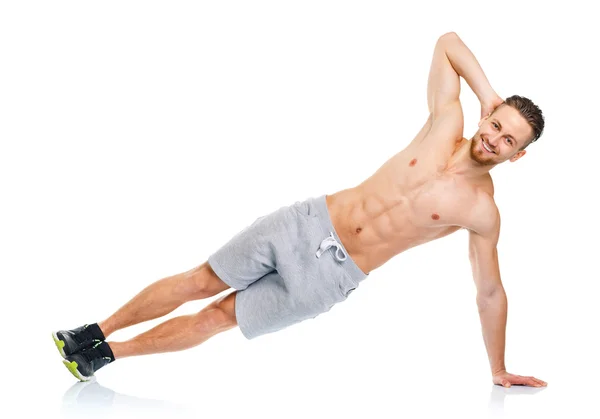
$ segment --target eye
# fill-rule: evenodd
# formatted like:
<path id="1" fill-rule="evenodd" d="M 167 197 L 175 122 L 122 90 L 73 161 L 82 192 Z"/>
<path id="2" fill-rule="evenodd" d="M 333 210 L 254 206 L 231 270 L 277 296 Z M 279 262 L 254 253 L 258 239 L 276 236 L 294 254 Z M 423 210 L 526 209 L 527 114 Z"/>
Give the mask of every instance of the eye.
<path id="1" fill-rule="evenodd" d="M 498 128 L 498 125 L 494 122 L 493 121 L 493 126 L 496 128 Z"/>
<path id="2" fill-rule="evenodd" d="M 511 139 L 507 137 L 507 140 L 511 146 L 513 143 Z"/>

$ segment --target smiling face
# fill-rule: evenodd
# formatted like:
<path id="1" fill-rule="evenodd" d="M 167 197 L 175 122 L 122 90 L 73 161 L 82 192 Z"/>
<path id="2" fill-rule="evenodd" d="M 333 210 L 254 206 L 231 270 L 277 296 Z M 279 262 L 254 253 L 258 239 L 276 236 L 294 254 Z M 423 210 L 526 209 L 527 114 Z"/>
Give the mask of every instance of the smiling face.
<path id="1" fill-rule="evenodd" d="M 472 159 L 482 165 L 496 165 L 507 160 L 514 162 L 527 153 L 524 149 L 532 139 L 533 131 L 526 119 L 522 117 L 519 111 L 510 106 L 503 104 L 498 107 L 491 115 L 482 119 L 479 123 L 479 128 L 471 140 L 470 153 Z"/>

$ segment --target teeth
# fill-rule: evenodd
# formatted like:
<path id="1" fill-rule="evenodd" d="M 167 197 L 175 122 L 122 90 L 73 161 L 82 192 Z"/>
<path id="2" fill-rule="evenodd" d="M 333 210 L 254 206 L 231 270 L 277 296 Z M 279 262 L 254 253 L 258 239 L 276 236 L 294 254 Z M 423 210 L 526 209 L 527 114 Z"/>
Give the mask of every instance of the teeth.
<path id="1" fill-rule="evenodd" d="M 482 140 L 483 147 L 488 151 L 493 153 L 493 151 L 487 147 L 486 143 L 483 141 Z"/>

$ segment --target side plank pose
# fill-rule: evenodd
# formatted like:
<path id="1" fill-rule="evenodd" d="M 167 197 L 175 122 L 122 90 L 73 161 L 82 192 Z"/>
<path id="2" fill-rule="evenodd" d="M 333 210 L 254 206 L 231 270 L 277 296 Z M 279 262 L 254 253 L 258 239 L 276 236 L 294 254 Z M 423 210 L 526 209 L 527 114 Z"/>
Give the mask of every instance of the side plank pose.
<path id="1" fill-rule="evenodd" d="M 500 215 L 494 200 L 494 187 L 489 172 L 495 166 L 508 160 L 515 162 L 526 154 L 525 148 L 540 137 L 544 128 L 544 118 L 539 108 L 528 98 L 515 95 L 502 100 L 491 86 L 473 54 L 456 33 L 450 32 L 439 37 L 434 50 L 427 87 L 429 117 L 419 132 L 406 148 L 390 158 L 372 175 L 357 186 L 293 203 L 260 217 L 234 236 L 203 263 L 191 270 L 161 279 L 149 285 L 113 314 L 103 321 L 53 333 L 53 337 L 68 369 L 81 381 L 89 380 L 99 368 L 124 357 L 184 350 L 198 345 L 216 334 L 238 326 L 247 340 L 277 331 L 330 310 L 332 306 L 345 300 L 371 272 L 405 250 L 445 236 L 463 228 L 469 232 L 469 256 L 477 292 L 476 300 L 494 385 L 546 386 L 546 382 L 536 378 L 507 373 L 504 360 L 507 300 L 500 276 L 497 250 L 500 228 Z M 168 314 L 185 302 L 214 296 L 230 288 L 234 291 L 213 301 L 198 313 L 173 318 L 125 342 L 105 341 L 116 330 Z M 460 77 L 464 78 L 481 103 L 481 118 L 478 129 L 470 140 L 463 137 L 463 111 L 459 100 Z"/>

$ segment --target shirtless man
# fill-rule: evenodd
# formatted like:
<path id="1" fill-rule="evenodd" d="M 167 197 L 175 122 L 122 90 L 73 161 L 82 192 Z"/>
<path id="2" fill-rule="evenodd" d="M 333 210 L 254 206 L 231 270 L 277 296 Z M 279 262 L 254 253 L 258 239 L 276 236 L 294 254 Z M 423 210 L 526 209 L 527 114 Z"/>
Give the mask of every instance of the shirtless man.
<path id="1" fill-rule="evenodd" d="M 68 369 L 81 381 L 88 380 L 99 368 L 118 359 L 130 356 L 184 350 L 200 344 L 216 334 L 237 326 L 248 339 L 276 331 L 326 312 L 334 305 L 346 299 L 371 272 L 405 250 L 445 236 L 462 228 L 469 230 L 469 256 L 477 292 L 477 304 L 494 384 L 509 385 L 546 386 L 545 382 L 533 377 L 510 374 L 506 370 L 504 360 L 507 301 L 500 277 L 496 247 L 499 238 L 500 216 L 493 197 L 494 191 L 489 170 L 507 160 L 514 162 L 525 155 L 525 148 L 540 137 L 544 127 L 542 112 L 527 98 L 513 96 L 503 101 L 490 85 L 476 58 L 454 32 L 440 36 L 435 46 L 427 88 L 429 116 L 421 130 L 406 148 L 389 159 L 373 175 L 357 186 L 284 206 L 269 214 L 258 218 L 196 268 L 153 282 L 112 315 L 103 321 L 53 333 L 53 337 Z M 185 302 L 213 296 L 230 288 L 235 290 L 212 302 L 198 313 L 173 318 L 125 342 L 107 342 L 105 338 L 117 330 L 168 314 Z M 463 115 L 460 100 L 460 77 L 464 78 L 481 103 L 481 118 L 477 132 L 470 140 L 463 138 Z"/>

